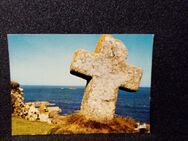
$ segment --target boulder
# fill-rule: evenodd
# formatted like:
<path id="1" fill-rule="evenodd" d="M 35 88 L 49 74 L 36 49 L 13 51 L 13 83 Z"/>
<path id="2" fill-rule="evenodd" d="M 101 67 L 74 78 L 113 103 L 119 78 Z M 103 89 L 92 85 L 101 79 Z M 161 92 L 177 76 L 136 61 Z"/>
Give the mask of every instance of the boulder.
<path id="1" fill-rule="evenodd" d="M 52 110 L 54 111 L 50 111 L 48 115 L 50 119 L 51 118 L 55 118 L 59 116 L 58 113 L 60 113 L 56 110 Z"/>
<path id="2" fill-rule="evenodd" d="M 38 110 L 39 110 L 40 113 L 44 113 L 48 112 L 48 109 L 45 104 L 41 104 L 41 105 Z"/>
<path id="3" fill-rule="evenodd" d="M 37 109 L 32 105 L 31 107 L 30 105 L 26 118 L 27 120 L 34 121 L 40 120 L 40 115 L 39 117 L 40 113 L 38 110 L 39 109 Z"/>

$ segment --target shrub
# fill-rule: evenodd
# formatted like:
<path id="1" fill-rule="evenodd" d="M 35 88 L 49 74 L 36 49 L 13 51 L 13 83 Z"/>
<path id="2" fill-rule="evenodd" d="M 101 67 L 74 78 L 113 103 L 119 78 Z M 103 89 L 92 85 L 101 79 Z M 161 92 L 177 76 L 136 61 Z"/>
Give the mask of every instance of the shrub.
<path id="1" fill-rule="evenodd" d="M 15 81 L 11 81 L 10 85 L 11 87 L 11 89 L 17 89 L 21 86 L 20 85 L 19 83 Z"/>

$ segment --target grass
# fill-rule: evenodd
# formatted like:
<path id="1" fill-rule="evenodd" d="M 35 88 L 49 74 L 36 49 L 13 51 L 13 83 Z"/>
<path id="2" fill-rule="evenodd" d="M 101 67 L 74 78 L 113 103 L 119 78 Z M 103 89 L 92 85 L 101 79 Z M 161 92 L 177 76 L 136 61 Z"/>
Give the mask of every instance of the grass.
<path id="1" fill-rule="evenodd" d="M 50 131 L 50 134 L 82 134 L 101 133 L 136 133 L 135 129 L 137 125 L 135 120 L 131 118 L 127 118 L 118 116 L 114 118 L 115 119 L 111 121 L 105 124 L 106 123 L 101 123 L 86 119 L 84 116 L 79 113 L 75 113 L 60 117 L 59 118 L 62 122 Z"/>
<path id="2" fill-rule="evenodd" d="M 108 122 L 109 123 L 101 123 L 97 122 L 87 119 L 82 115 L 79 113 L 72 113 L 72 114 L 61 116 L 54 120 L 58 120 L 59 123 L 57 125 L 45 123 L 44 122 L 30 121 L 17 117 L 13 116 L 12 119 L 12 134 L 15 135 L 36 135 L 57 134 L 83 134 L 102 133 L 136 133 L 139 131 L 135 131 L 136 126 L 137 128 L 137 123 L 134 119 L 126 117 L 116 116 L 113 120 Z"/>
<path id="3" fill-rule="evenodd" d="M 55 126 L 52 124 L 45 123 L 43 122 L 33 121 L 29 121 L 18 117 L 12 116 L 12 135 L 39 135 L 37 134 L 44 135 L 49 134 L 49 130 L 50 130 Z"/>

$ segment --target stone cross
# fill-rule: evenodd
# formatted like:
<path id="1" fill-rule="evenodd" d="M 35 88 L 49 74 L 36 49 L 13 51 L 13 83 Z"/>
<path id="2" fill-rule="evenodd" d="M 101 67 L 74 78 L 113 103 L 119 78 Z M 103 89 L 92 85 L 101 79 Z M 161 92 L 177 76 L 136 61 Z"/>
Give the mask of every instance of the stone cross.
<path id="1" fill-rule="evenodd" d="M 87 84 L 85 90 L 81 105 L 80 113 L 84 115 L 85 117 L 98 122 L 106 122 L 114 118 L 117 98 L 119 88 L 135 91 L 138 89 L 142 75 L 142 69 L 134 67 L 134 66 L 127 63 L 128 50 L 125 46 L 121 41 L 114 38 L 110 35 L 102 35 L 97 44 L 95 52 L 91 53 L 82 49 L 75 52 L 70 68 L 70 73 L 81 77 L 87 80 Z"/>

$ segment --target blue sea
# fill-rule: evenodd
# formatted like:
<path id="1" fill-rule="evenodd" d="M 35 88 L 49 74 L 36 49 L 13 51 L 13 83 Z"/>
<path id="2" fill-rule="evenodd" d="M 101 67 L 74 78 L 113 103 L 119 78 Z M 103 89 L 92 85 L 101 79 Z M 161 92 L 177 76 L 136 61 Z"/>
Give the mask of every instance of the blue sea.
<path id="1" fill-rule="evenodd" d="M 22 85 L 24 86 L 20 86 L 24 89 L 24 94 L 25 100 L 26 102 L 35 101 L 48 101 L 58 106 L 62 109 L 62 115 L 65 114 L 71 113 L 75 111 L 80 109 L 81 102 L 83 95 L 84 91 L 84 87 L 80 86 L 75 87 L 67 86 L 38 86 Z M 150 121 L 150 88 L 148 87 L 142 87 L 136 92 L 128 92 L 120 90 L 119 91 L 116 109 L 116 114 L 119 115 L 131 117 L 139 121 L 149 123 Z"/>

